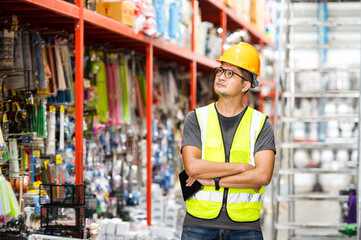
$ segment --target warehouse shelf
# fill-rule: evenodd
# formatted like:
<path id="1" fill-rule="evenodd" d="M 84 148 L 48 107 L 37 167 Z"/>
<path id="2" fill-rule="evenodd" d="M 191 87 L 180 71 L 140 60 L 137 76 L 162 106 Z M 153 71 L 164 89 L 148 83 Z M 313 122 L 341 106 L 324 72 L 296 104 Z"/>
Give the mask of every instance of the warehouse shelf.
<path id="1" fill-rule="evenodd" d="M 252 36 L 261 42 L 262 42 L 274 48 L 275 46 L 273 42 L 265 37 L 265 35 L 259 31 L 256 27 L 253 26 L 248 22 L 238 17 L 233 11 L 228 8 L 227 7 L 226 11 L 228 18 L 229 24 L 233 24 L 235 27 L 235 29 L 240 27 L 241 26 L 249 31 L 251 35 Z"/>
<path id="2" fill-rule="evenodd" d="M 320 122 L 339 121 L 354 122 L 358 122 L 358 114 L 343 114 L 341 115 L 334 115 L 314 116 L 288 116 L 283 118 L 283 121 L 286 122 L 301 122 L 299 121 L 306 122 Z"/>
<path id="3" fill-rule="evenodd" d="M 318 168 L 293 168 L 289 169 L 280 169 L 279 172 L 280 175 L 292 175 L 297 173 L 301 173 L 320 174 L 347 174 L 356 175 L 356 169 L 352 169 L 348 168 L 334 170 L 330 169 Z"/>
<path id="4" fill-rule="evenodd" d="M 175 60 L 176 57 L 180 57 L 186 60 L 191 61 L 194 59 L 193 54 L 194 56 L 193 52 L 187 49 L 178 46 L 169 42 L 162 38 L 158 38 L 160 39 L 154 39 L 153 42 L 154 48 L 154 52 L 156 56 L 159 56 L 165 59 L 170 58 L 174 60 Z"/>
<path id="5" fill-rule="evenodd" d="M 79 19 L 79 7 L 73 4 L 66 2 L 62 0 L 51 0 L 53 1 L 45 0 L 22 0 L 21 2 L 27 3 L 28 4 L 33 6 L 29 7 L 31 6 L 25 6 L 19 5 L 19 1 L 13 1 L 3 0 L 5 1 L 1 1 L 1 3 L 6 3 L 7 7 L 6 6 L 6 10 L 11 11 L 38 11 L 40 7 L 41 9 L 60 14 L 66 17 L 69 17 L 75 19 Z M 33 17 L 36 17 L 35 13 Z"/>
<path id="6" fill-rule="evenodd" d="M 74 21 L 79 19 L 79 13 L 80 9 L 76 5 L 65 2 L 61 0 L 47 1 L 48 0 L 39 1 L 41 0 L 23 1 L 10 1 L 6 0 L 4 1 L 0 1 L 1 17 L 5 21 L 7 17 L 11 23 L 12 15 L 16 15 L 20 23 L 25 23 L 24 28 L 35 29 L 44 34 L 48 34 L 52 33 L 56 31 L 60 34 L 65 34 L 74 33 Z M 46 25 L 43 24 L 46 22 Z"/>
<path id="7" fill-rule="evenodd" d="M 339 235 L 341 234 L 333 235 L 322 235 L 318 236 L 314 234 L 312 235 L 306 235 L 300 234 L 300 235 L 293 237 L 290 238 L 290 240 L 303 240 L 307 239 L 314 240 L 350 240 L 350 237 L 346 235 Z"/>
<path id="8" fill-rule="evenodd" d="M 194 57 L 198 64 L 200 69 L 205 68 L 212 69 L 218 67 L 220 65 L 217 61 L 206 56 L 200 54 L 194 53 Z"/>
<path id="9" fill-rule="evenodd" d="M 348 199 L 348 195 L 336 195 L 318 194 L 300 194 L 296 195 L 281 195 L 277 197 L 277 200 L 281 202 L 285 202 L 299 200 L 323 200 L 342 201 L 347 201 Z"/>
<path id="10" fill-rule="evenodd" d="M 83 105 L 83 61 L 84 45 L 91 46 L 103 44 L 108 48 L 134 50 L 145 53 L 146 67 L 147 101 L 147 119 L 146 123 L 147 133 L 147 174 L 151 176 L 151 159 L 152 113 L 153 58 L 157 57 L 174 62 L 180 63 L 190 68 L 191 75 L 190 88 L 190 109 L 195 108 L 196 98 L 196 86 L 197 68 L 208 72 L 219 64 L 216 61 L 207 57 L 195 53 L 193 44 L 191 50 L 170 43 L 161 38 L 154 38 L 141 33 L 135 34 L 131 27 L 84 8 L 84 0 L 76 0 L 76 5 L 60 0 L 5 0 L 0 2 L 0 7 L 2 18 L 6 17 L 11 18 L 13 14 L 18 15 L 21 23 L 29 24 L 27 28 L 38 31 L 42 34 L 53 34 L 57 32 L 66 35 L 75 34 L 75 81 L 76 93 L 75 120 L 75 130 L 76 142 L 75 147 L 76 183 L 83 183 Z M 217 18 L 216 22 L 221 23 L 225 37 L 226 30 L 244 29 L 250 32 L 252 44 L 267 45 L 274 47 L 274 43 L 256 28 L 238 17 L 222 3 L 212 0 L 199 0 L 200 6 L 207 5 Z M 151 201 L 147 201 L 147 223 L 151 226 Z M 147 178 L 147 199 L 151 198 L 151 188 L 152 178 Z M 194 33 L 194 14 L 192 27 Z M 195 43 L 194 34 L 191 41 Z M 192 7 L 195 1 L 192 0 Z M 207 10 L 207 15 L 211 14 Z"/>
<path id="11" fill-rule="evenodd" d="M 277 224 L 275 225 L 276 229 L 285 229 L 283 230 L 292 229 L 313 228 L 322 229 L 342 229 L 344 225 L 348 224 L 346 223 L 295 223 L 289 222 L 291 223 Z"/>
<path id="12" fill-rule="evenodd" d="M 357 139 L 341 139 L 341 140 L 329 142 L 285 142 L 280 144 L 281 148 L 286 148 L 290 149 L 295 148 L 311 149 L 318 148 L 330 148 L 343 149 L 341 148 L 348 149 L 356 149 L 357 147 Z"/>
<path id="13" fill-rule="evenodd" d="M 260 42 L 266 45 L 268 45 L 274 48 L 275 44 L 267 38 L 265 34 L 259 31 L 256 27 L 252 25 L 248 22 L 242 19 L 222 2 L 215 0 L 203 0 L 199 1 L 199 5 L 201 9 L 206 9 L 207 15 L 201 17 L 206 21 L 207 21 L 221 25 L 221 21 L 219 17 L 219 11 L 225 12 L 227 19 L 226 18 L 227 24 L 227 28 L 231 30 L 244 29 L 248 31 L 251 35 L 253 39 L 253 42 Z"/>
<path id="14" fill-rule="evenodd" d="M 296 3 L 303 3 L 307 2 L 310 3 L 314 3 L 318 1 L 315 0 L 292 0 L 289 2 Z M 357 0 L 329 0 L 326 2 L 338 2 L 336 3 L 343 2 L 360 2 Z"/>
<path id="15" fill-rule="evenodd" d="M 9 19 L 12 14 L 17 14 L 22 22 L 30 23 L 29 27 L 39 29 L 39 31 L 45 34 L 48 32 L 58 31 L 63 28 L 63 34 L 68 34 L 74 32 L 74 20 L 79 19 L 79 6 L 61 0 L 20 0 L 18 1 L 1 1 L 0 6 L 4 17 L 8 12 Z M 117 47 L 121 44 L 126 44 L 127 48 L 143 52 L 145 52 L 146 44 L 150 43 L 150 37 L 142 33 L 135 34 L 132 28 L 122 23 L 87 9 L 83 9 L 84 19 L 84 24 L 85 44 L 88 45 L 98 44 L 102 42 L 111 46 Z M 168 42 L 160 37 L 152 41 L 154 48 L 154 55 L 162 58 L 183 63 L 184 65 L 188 65 L 193 59 L 199 65 L 199 69 L 209 71 L 219 64 L 214 60 Z M 226 8 L 221 3 L 213 6 L 218 6 L 217 10 Z M 44 25 L 45 18 L 47 23 L 47 27 L 40 28 Z M 59 28 L 59 23 L 63 24 Z"/>
<path id="16" fill-rule="evenodd" d="M 119 40 L 119 35 L 125 37 L 129 40 L 136 41 L 135 43 L 149 43 L 149 37 L 141 33 L 135 34 L 132 28 L 124 24 L 112 19 L 102 15 L 94 12 L 84 8 L 84 16 L 85 32 L 86 36 L 90 36 L 91 40 L 95 37 L 90 34 L 93 34 L 98 37 L 107 41 L 114 37 L 114 41 Z M 88 28 L 94 30 L 88 33 Z M 103 35 L 107 33 L 109 35 Z"/>
<path id="17" fill-rule="evenodd" d="M 359 44 L 288 44 L 285 46 L 289 49 L 357 49 L 361 48 L 361 45 Z"/>
<path id="18" fill-rule="evenodd" d="M 320 98 L 324 97 L 333 98 L 358 98 L 360 94 L 359 93 L 358 91 L 329 91 L 325 92 L 293 92 L 295 93 L 289 92 L 283 92 L 282 96 L 283 96 L 286 98 L 293 98 L 291 97 L 300 98 Z"/>
<path id="19" fill-rule="evenodd" d="M 124 43 L 131 48 L 143 52 L 145 51 L 145 44 L 150 43 L 150 37 L 142 33 L 135 34 L 132 28 L 112 19 L 89 10 L 84 9 L 85 33 L 86 39 L 86 43 L 91 44 L 96 44 L 100 40 L 116 46 L 120 43 Z M 162 38 L 153 38 L 154 54 L 162 59 L 175 61 L 183 63 L 185 65 L 189 64 L 193 59 L 200 65 L 200 69 L 209 71 L 218 65 L 216 61 L 205 56 L 195 53 L 190 50 L 183 48 L 169 42 Z"/>
<path id="20" fill-rule="evenodd" d="M 358 68 L 340 67 L 324 68 L 326 67 L 320 67 L 318 68 L 296 68 L 292 69 L 290 68 L 286 68 L 285 71 L 287 73 L 295 73 L 314 72 L 318 72 L 322 73 L 331 72 L 346 72 L 359 73 L 359 69 Z"/>
<path id="21" fill-rule="evenodd" d="M 289 22 L 288 25 L 291 26 L 327 26 L 329 27 L 334 26 L 353 25 L 360 25 L 361 23 L 361 22 L 360 18 L 346 18 L 340 19 L 334 18 L 336 19 L 329 19 L 325 21 L 318 20 L 320 21 L 310 20 L 307 21 L 303 20 L 294 20 Z"/>
<path id="22" fill-rule="evenodd" d="M 342 233 L 338 233 L 337 229 L 345 229 L 343 219 L 323 220 L 335 223 L 318 222 L 317 212 L 309 212 L 306 219 L 302 221 L 304 214 L 298 209 L 302 206 L 295 201 L 302 200 L 315 200 L 320 201 L 320 206 L 327 206 L 328 201 L 348 201 L 348 195 L 337 195 L 339 188 L 344 189 L 351 187 L 355 182 L 359 182 L 359 170 L 353 155 L 359 146 L 358 138 L 331 138 L 325 137 L 337 131 L 344 133 L 343 129 L 337 128 L 336 124 L 348 122 L 354 125 L 360 120 L 360 115 L 355 110 L 346 114 L 338 113 L 324 115 L 320 113 L 308 114 L 303 110 L 310 98 L 316 101 L 316 111 L 328 111 L 321 106 L 335 103 L 336 108 L 338 101 L 351 105 L 360 97 L 360 92 L 354 80 L 359 73 L 359 63 L 351 61 L 346 62 L 341 60 L 348 57 L 348 51 L 359 51 L 361 46 L 358 40 L 353 35 L 345 40 L 344 35 L 357 34 L 361 23 L 359 12 L 359 4 L 328 3 L 337 1 L 298 1 L 286 0 L 284 9 L 280 9 L 280 28 L 279 39 L 280 59 L 284 59 L 284 63 L 279 64 L 278 90 L 282 89 L 282 98 L 280 102 L 282 110 L 278 116 L 280 120 L 276 130 L 280 139 L 280 149 L 277 159 L 278 168 L 275 172 L 274 190 L 272 200 L 273 212 L 272 227 L 272 240 L 281 239 L 278 230 L 286 230 L 287 239 L 333 239 L 327 235 L 336 234 L 335 239 L 343 239 Z M 331 185 L 326 193 L 318 194 L 304 190 L 307 183 L 307 188 L 319 186 L 324 184 L 323 177 L 328 177 L 326 185 Z M 300 90 L 299 85 L 305 86 L 304 79 L 316 76 L 324 83 L 321 88 L 308 83 L 304 89 Z M 336 89 L 328 80 L 332 77 L 350 87 L 348 91 L 342 90 L 344 85 Z M 338 187 L 331 183 L 329 179 L 337 181 L 334 174 L 345 179 Z M 301 174 L 311 174 L 308 183 L 303 182 Z M 300 139 L 301 133 L 309 134 L 309 139 Z M 287 207 L 287 213 L 282 213 L 283 209 L 279 208 L 280 204 Z M 343 206 L 336 202 L 334 206 L 343 211 Z M 345 159 L 334 155 L 341 153 L 345 153 Z M 310 77 L 301 75 L 301 73 L 313 73 Z M 298 126 L 299 122 L 304 124 L 305 128 Z M 337 122 L 334 124 L 324 124 L 332 121 Z M 340 61 L 333 61 L 336 55 Z M 357 135 L 352 129 L 352 137 Z M 357 233 L 361 223 L 357 223 Z M 309 231 L 305 229 L 317 229 L 317 231 Z M 306 123 L 325 123 L 308 125 Z M 338 78 L 340 72 L 345 74 Z M 296 166 L 306 166 L 301 169 Z M 308 237 L 303 236 L 307 231 Z"/>

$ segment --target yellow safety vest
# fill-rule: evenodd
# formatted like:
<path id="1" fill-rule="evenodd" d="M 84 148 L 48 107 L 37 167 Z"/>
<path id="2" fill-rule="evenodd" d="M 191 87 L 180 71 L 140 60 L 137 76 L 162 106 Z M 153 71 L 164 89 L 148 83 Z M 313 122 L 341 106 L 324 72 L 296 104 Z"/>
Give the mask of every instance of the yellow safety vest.
<path id="1" fill-rule="evenodd" d="M 230 151 L 229 162 L 243 162 L 248 163 L 254 166 L 254 148 L 257 137 L 263 126 L 267 116 L 249 107 L 248 107 L 237 128 Z M 220 162 L 225 162 L 225 154 L 221 131 L 217 113 L 214 102 L 204 107 L 196 109 L 197 117 L 201 131 L 202 145 L 202 159 L 209 161 Z M 229 217 L 234 221 L 241 222 L 259 220 L 264 194 L 263 186 L 258 193 L 253 189 L 245 189 L 229 188 L 228 190 L 226 206 Z M 195 217 L 205 219 L 214 219 L 219 215 L 223 202 L 225 189 L 221 187 L 217 192 L 214 186 L 205 186 L 193 196 L 187 200 L 186 204 L 188 213 Z"/>

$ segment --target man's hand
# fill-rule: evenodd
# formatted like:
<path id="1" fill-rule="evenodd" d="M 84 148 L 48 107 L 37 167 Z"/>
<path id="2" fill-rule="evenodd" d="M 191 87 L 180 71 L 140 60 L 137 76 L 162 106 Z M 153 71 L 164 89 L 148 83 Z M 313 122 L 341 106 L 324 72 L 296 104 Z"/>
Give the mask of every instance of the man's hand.
<path id="1" fill-rule="evenodd" d="M 195 181 L 197 181 L 203 185 L 204 186 L 214 186 L 214 182 L 213 179 L 196 179 L 192 177 L 189 177 L 186 181 L 186 187 L 188 187 L 192 186 Z"/>
<path id="2" fill-rule="evenodd" d="M 196 179 L 192 177 L 188 177 L 188 179 L 186 181 L 186 187 L 189 187 L 193 185 L 193 184 L 196 180 Z"/>

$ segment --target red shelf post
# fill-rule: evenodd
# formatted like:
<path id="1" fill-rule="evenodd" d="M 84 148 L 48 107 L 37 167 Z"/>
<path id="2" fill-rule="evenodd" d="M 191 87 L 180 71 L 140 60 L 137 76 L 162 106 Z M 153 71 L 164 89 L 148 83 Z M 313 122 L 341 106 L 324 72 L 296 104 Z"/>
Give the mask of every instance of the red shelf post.
<path id="1" fill-rule="evenodd" d="M 83 61 L 84 31 L 83 8 L 83 0 L 77 0 L 76 4 L 79 8 L 79 19 L 75 20 L 75 83 L 75 152 L 76 156 L 75 161 L 75 184 L 83 184 Z"/>
<path id="2" fill-rule="evenodd" d="M 191 51 L 194 52 L 195 50 L 195 0 L 191 0 L 192 10 L 193 10 L 192 13 L 191 19 L 192 23 L 191 28 L 192 28 L 191 37 Z"/>
<path id="3" fill-rule="evenodd" d="M 191 60 L 193 61 L 190 64 L 190 76 L 191 74 L 190 83 L 190 110 L 192 110 L 196 108 L 197 83 L 197 63 L 195 60 Z"/>
<path id="4" fill-rule="evenodd" d="M 223 30 L 221 35 L 222 41 L 222 55 L 224 51 L 224 48 L 223 47 L 226 42 L 227 23 L 227 15 L 226 11 L 222 9 L 220 13 L 220 23 L 222 30 Z"/>
<path id="5" fill-rule="evenodd" d="M 152 193 L 151 189 L 152 185 L 152 164 L 151 160 L 152 156 L 152 113 L 153 91 L 153 40 L 151 36 L 149 43 L 146 44 L 146 123 L 147 133 L 146 137 L 147 143 L 147 226 L 151 226 L 152 197 Z"/>
<path id="6" fill-rule="evenodd" d="M 196 90 L 197 84 L 197 63 L 195 59 L 194 57 L 190 64 L 190 110 L 193 110 L 196 106 L 196 96 L 197 88 Z M 191 49 L 194 54 L 195 50 L 195 0 L 192 0 L 191 2 L 193 11 L 192 12 L 192 23 L 191 28 L 192 26 L 191 45 Z"/>

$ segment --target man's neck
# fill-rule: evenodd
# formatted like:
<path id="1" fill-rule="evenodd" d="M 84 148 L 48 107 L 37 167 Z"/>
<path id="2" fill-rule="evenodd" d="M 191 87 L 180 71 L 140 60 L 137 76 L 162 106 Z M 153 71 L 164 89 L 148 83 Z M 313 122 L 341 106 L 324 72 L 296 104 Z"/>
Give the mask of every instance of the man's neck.
<path id="1" fill-rule="evenodd" d="M 240 100 L 236 100 L 227 99 L 220 97 L 216 103 L 216 107 L 218 112 L 222 115 L 226 117 L 232 117 L 237 115 L 243 111 L 245 107 Z"/>

